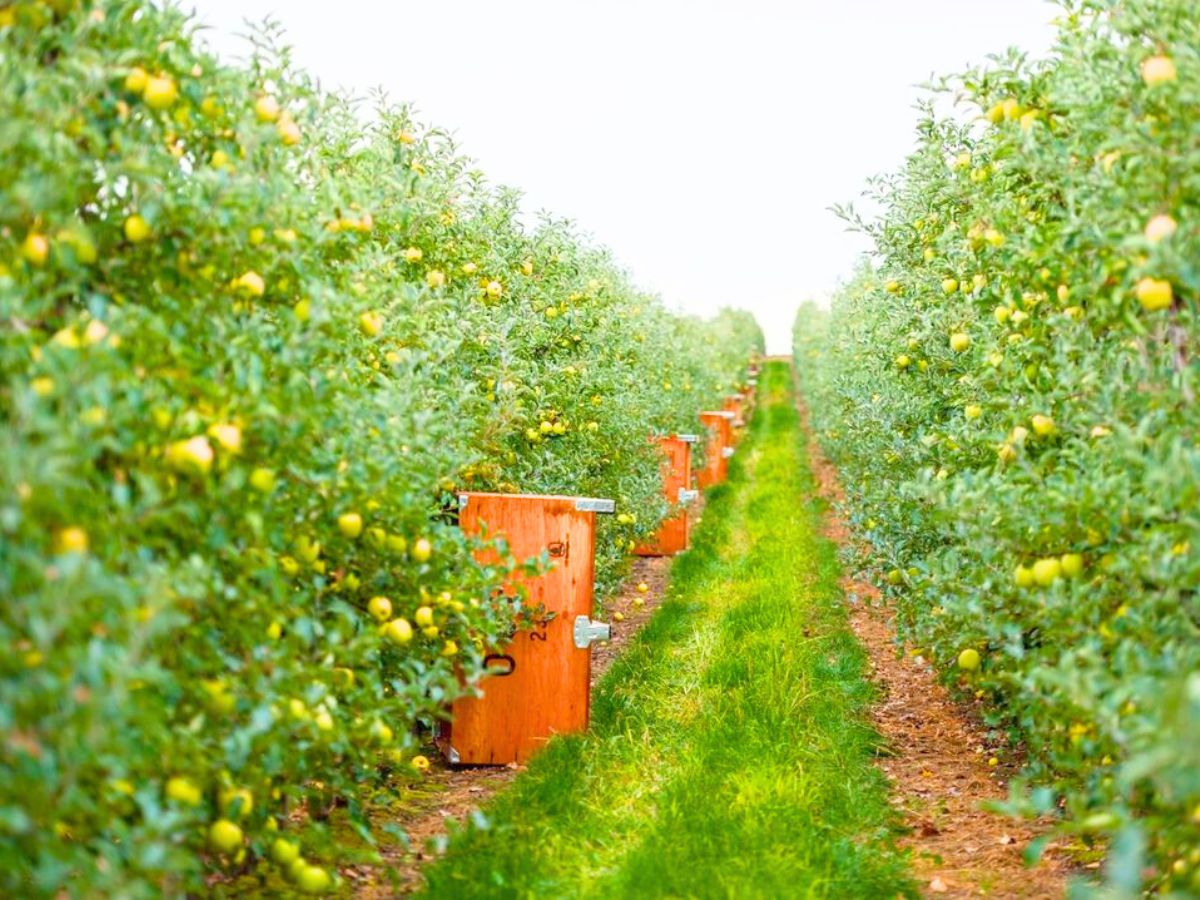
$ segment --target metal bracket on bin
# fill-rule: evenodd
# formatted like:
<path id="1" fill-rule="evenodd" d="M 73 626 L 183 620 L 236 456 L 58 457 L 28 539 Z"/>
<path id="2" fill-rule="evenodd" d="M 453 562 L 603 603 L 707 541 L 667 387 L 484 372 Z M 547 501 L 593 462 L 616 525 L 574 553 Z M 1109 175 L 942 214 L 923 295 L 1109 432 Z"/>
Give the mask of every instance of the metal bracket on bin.
<path id="1" fill-rule="evenodd" d="M 675 439 L 681 442 L 688 443 L 698 443 L 698 436 L 694 434 L 675 434 Z"/>
<path id="2" fill-rule="evenodd" d="M 734 448 L 730 447 L 723 447 L 722 450 L 722 456 L 727 459 L 732 457 L 734 454 Z"/>
<path id="3" fill-rule="evenodd" d="M 575 617 L 573 632 L 574 644 L 579 649 L 588 649 L 593 642 L 610 640 L 611 634 L 611 628 L 610 624 L 590 620 L 587 616 L 582 615 Z"/>
<path id="4" fill-rule="evenodd" d="M 689 504 L 697 499 L 700 491 L 686 488 L 679 488 L 677 502 L 684 505 Z"/>
<path id="5" fill-rule="evenodd" d="M 731 411 L 719 411 L 715 413 L 715 414 L 727 419 L 732 420 L 736 418 L 736 414 Z"/>

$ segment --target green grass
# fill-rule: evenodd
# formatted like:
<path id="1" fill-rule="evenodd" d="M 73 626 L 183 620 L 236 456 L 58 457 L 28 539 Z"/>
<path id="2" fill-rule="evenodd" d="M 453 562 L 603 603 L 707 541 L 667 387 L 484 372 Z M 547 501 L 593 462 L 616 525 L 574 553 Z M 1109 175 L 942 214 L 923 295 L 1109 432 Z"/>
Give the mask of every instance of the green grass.
<path id="1" fill-rule="evenodd" d="M 871 764 L 879 740 L 865 719 L 873 691 L 864 677 L 865 656 L 849 629 L 839 587 L 836 548 L 819 534 L 819 515 L 792 397 L 790 371 L 783 363 L 769 363 L 764 373 L 758 412 L 734 462 L 729 483 L 713 490 L 692 550 L 674 562 L 669 598 L 598 686 L 590 733 L 554 741 L 516 781 L 485 808 L 486 828 L 473 825 L 453 837 L 447 855 L 427 872 L 427 893 L 435 897 L 890 897 L 913 894 L 903 855 L 892 845 L 898 822 L 887 804 L 885 780 Z"/>

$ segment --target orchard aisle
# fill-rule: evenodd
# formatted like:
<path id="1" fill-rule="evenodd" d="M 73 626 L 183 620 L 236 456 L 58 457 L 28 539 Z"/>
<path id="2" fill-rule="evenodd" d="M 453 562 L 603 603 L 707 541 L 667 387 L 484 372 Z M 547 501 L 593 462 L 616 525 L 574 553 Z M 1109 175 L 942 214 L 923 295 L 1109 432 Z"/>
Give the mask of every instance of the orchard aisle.
<path id="1" fill-rule="evenodd" d="M 1008 799 L 1008 780 L 1018 775 L 1025 761 L 1022 751 L 1005 745 L 1002 733 L 986 728 L 978 711 L 953 696 L 924 658 L 911 652 L 897 655 L 894 613 L 874 584 L 846 575 L 842 581 L 852 628 L 868 653 L 870 675 L 882 694 L 872 708 L 872 720 L 888 748 L 878 763 L 890 782 L 893 805 L 902 812 L 909 832 L 900 844 L 913 850 L 912 868 L 925 893 L 947 897 L 1044 898 L 1064 896 L 1074 863 L 1061 841 L 1048 844 L 1035 868 L 1025 863 L 1026 849 L 1049 833 L 1051 820 L 1015 820 L 989 807 Z M 824 534 L 844 549 L 855 546 L 856 538 L 839 510 L 845 498 L 835 469 L 825 457 L 811 430 L 807 407 L 800 401 L 801 424 L 808 437 L 808 459 L 815 477 L 819 496 L 827 502 Z"/>
<path id="2" fill-rule="evenodd" d="M 656 615 L 596 688 L 592 732 L 555 743 L 485 809 L 487 828 L 473 827 L 454 839 L 446 856 L 426 872 L 430 896 L 768 896 L 891 897 L 914 892 L 902 854 L 894 847 L 898 823 L 874 757 L 879 741 L 868 720 L 873 691 L 866 679 L 866 656 L 850 630 L 841 594 L 835 545 L 821 536 L 821 518 L 786 363 L 771 362 L 762 377 L 760 406 L 727 485 L 713 491 L 692 550 L 674 565 L 669 595 Z"/>

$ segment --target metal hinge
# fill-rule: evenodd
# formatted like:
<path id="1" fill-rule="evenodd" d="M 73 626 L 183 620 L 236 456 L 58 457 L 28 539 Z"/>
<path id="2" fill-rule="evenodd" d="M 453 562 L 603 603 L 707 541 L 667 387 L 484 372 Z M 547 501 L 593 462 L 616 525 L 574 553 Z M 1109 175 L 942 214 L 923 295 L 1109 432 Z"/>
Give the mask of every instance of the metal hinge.
<path id="1" fill-rule="evenodd" d="M 694 434 L 675 434 L 675 439 L 681 442 L 688 443 L 698 443 L 698 436 Z"/>
<path id="2" fill-rule="evenodd" d="M 575 510 L 582 511 L 610 514 L 615 512 L 615 501 L 609 499 L 587 498 L 577 498 L 575 502 Z"/>
<path id="3" fill-rule="evenodd" d="M 693 489 L 679 488 L 677 502 L 681 504 L 688 504 L 697 499 L 699 495 L 699 491 Z"/>
<path id="4" fill-rule="evenodd" d="M 722 450 L 722 456 L 727 459 L 732 457 L 734 454 L 734 448 L 730 447 L 723 447 Z"/>
<path id="5" fill-rule="evenodd" d="M 593 642 L 610 640 L 611 634 L 611 626 L 607 623 L 592 621 L 586 616 L 580 615 L 575 618 L 573 632 L 575 646 L 580 649 L 588 649 Z"/>

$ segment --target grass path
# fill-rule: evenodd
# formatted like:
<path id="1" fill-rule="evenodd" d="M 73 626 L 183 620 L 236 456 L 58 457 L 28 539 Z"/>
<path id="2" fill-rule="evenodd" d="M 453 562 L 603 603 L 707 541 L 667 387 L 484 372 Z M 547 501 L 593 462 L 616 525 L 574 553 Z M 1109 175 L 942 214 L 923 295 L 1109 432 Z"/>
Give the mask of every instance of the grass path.
<path id="1" fill-rule="evenodd" d="M 725 486 L 715 489 L 691 550 L 674 564 L 669 598 L 596 689 L 591 732 L 553 742 L 513 784 L 484 808 L 482 819 L 454 837 L 447 855 L 427 872 L 427 892 L 433 897 L 892 897 L 913 892 L 902 855 L 892 846 L 897 824 L 882 777 L 871 761 L 879 740 L 866 721 L 872 690 L 865 678 L 865 655 L 849 629 L 838 586 L 839 571 L 834 545 L 823 538 L 786 364 L 770 363 L 763 374 L 759 409 Z"/>

